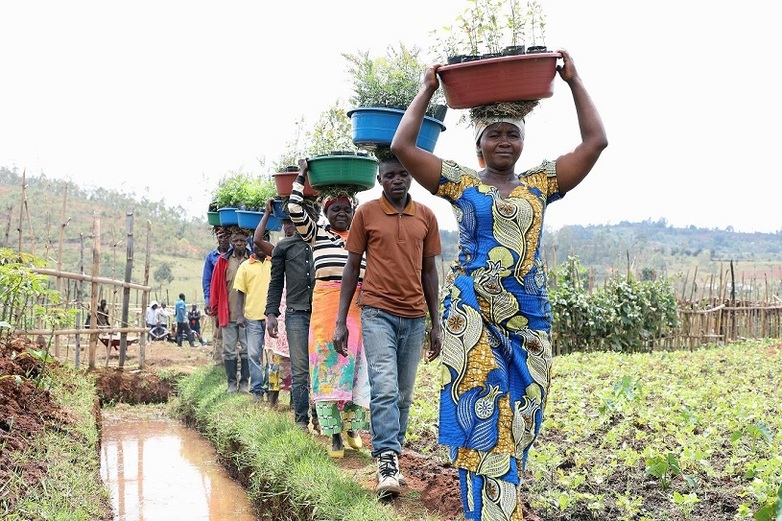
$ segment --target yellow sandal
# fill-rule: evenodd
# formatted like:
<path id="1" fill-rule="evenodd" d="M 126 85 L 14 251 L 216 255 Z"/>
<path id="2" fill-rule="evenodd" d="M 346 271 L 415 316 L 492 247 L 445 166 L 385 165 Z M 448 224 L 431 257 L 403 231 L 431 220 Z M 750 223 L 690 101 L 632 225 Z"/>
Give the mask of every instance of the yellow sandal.
<path id="1" fill-rule="evenodd" d="M 346 433 L 346 442 L 349 447 L 355 450 L 359 450 L 363 448 L 363 443 L 362 439 L 358 433 L 352 430 L 348 430 Z"/>

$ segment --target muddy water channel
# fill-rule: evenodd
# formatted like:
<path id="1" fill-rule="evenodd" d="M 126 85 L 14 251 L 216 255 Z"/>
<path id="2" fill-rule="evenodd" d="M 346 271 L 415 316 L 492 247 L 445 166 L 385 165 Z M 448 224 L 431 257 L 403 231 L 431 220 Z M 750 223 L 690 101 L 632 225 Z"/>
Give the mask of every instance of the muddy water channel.
<path id="1" fill-rule="evenodd" d="M 217 456 L 211 444 L 196 432 L 177 421 L 163 417 L 137 418 L 131 414 L 113 413 L 103 414 L 101 457 L 101 475 L 111 494 L 116 521 L 148 521 L 161 520 L 170 521 L 178 519 L 213 521 L 248 521 L 257 519 L 244 489 L 229 476 L 217 460 Z"/>

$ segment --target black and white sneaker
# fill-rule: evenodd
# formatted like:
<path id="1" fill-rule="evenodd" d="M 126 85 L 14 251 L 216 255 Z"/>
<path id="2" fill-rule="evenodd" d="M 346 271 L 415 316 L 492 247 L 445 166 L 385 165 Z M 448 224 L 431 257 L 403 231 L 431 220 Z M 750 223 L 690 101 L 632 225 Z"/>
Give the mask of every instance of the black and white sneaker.
<path id="1" fill-rule="evenodd" d="M 380 496 L 395 495 L 399 494 L 402 490 L 399 480 L 400 474 L 399 472 L 398 457 L 396 453 L 392 451 L 388 451 L 380 454 L 377 460 L 377 464 L 378 468 L 377 473 L 378 483 L 376 489 L 377 494 Z"/>

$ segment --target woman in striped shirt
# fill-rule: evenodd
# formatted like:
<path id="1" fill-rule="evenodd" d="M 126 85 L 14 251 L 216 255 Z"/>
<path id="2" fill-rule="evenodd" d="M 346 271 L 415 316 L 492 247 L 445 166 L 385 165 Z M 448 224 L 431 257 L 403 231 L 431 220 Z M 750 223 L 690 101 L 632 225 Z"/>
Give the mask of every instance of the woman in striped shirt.
<path id="1" fill-rule="evenodd" d="M 313 291 L 312 312 L 309 339 L 309 360 L 311 387 L 322 434 L 332 436 L 331 456 L 337 458 L 344 456 L 342 430 L 347 432 L 347 445 L 358 450 L 362 445 L 358 430 L 368 428 L 368 411 L 370 394 L 366 362 L 363 351 L 360 323 L 360 311 L 355 302 L 351 303 L 348 319 L 348 357 L 338 355 L 333 346 L 333 337 L 338 310 L 343 268 L 347 262 L 348 252 L 345 248 L 348 232 L 353 216 L 355 199 L 346 195 L 332 198 L 323 202 L 323 211 L 329 224 L 321 225 L 305 210 L 303 192 L 308 167 L 307 160 L 299 160 L 299 176 L 293 184 L 288 206 L 290 216 L 302 238 L 312 245 L 316 283 Z M 363 258 L 357 290 L 363 279 L 365 264 Z"/>

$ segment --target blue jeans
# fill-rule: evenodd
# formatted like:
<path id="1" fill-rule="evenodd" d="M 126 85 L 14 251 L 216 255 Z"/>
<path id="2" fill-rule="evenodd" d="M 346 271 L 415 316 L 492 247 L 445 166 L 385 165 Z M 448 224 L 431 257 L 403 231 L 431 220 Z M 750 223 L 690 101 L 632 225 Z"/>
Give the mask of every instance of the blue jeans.
<path id="1" fill-rule="evenodd" d="M 420 360 L 425 331 L 425 317 L 413 318 L 400 317 L 376 308 L 365 306 L 361 312 L 361 321 L 364 349 L 368 364 L 368 373 L 371 391 L 370 408 L 370 427 L 372 438 L 372 456 L 376 456 L 389 450 L 401 455 L 407 428 L 417 368 Z"/>
<path id="2" fill-rule="evenodd" d="M 289 349 L 292 376 L 291 389 L 291 396 L 294 406 L 295 423 L 309 423 L 310 419 L 309 412 L 309 353 L 308 348 L 311 311 L 298 311 L 287 309 L 285 315 L 285 324 Z"/>
<path id="3" fill-rule="evenodd" d="M 250 392 L 254 394 L 262 394 L 268 392 L 268 362 L 265 352 L 264 345 L 266 320 L 248 320 L 246 328 L 250 379 Z"/>

